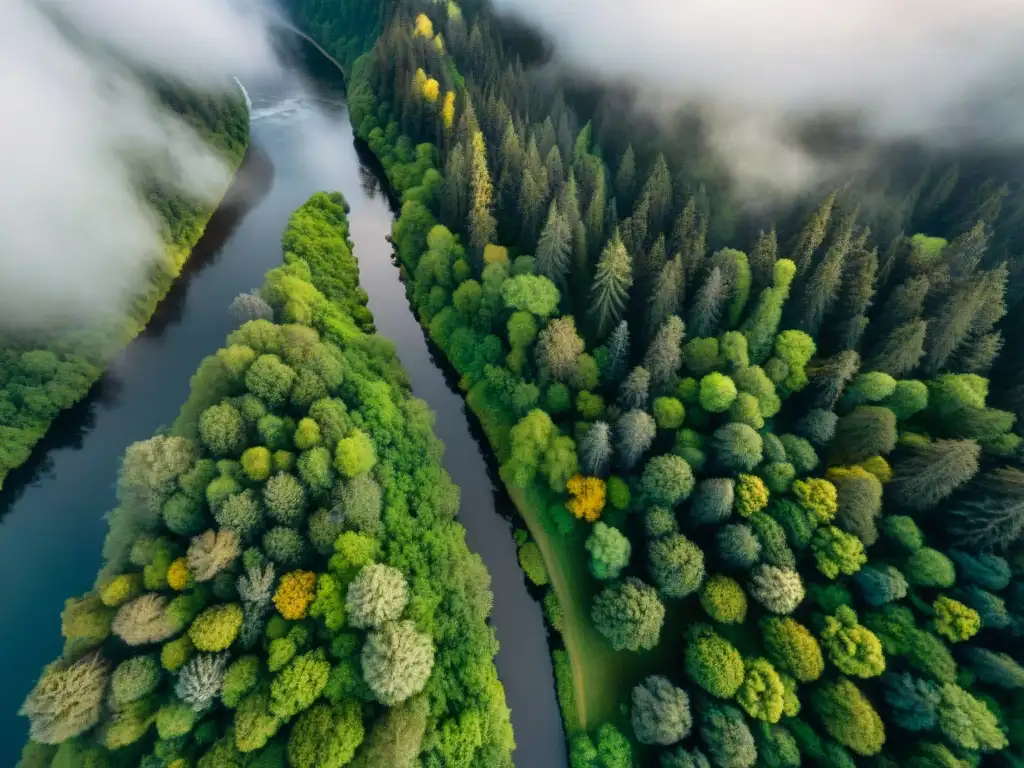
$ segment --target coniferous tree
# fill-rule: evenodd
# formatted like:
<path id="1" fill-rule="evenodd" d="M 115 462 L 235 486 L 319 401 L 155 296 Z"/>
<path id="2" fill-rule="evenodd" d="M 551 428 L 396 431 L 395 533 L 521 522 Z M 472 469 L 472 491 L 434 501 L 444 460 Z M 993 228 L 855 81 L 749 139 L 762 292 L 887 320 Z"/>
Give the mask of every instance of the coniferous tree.
<path id="1" fill-rule="evenodd" d="M 663 228 L 672 202 L 672 184 L 671 177 L 664 154 L 658 153 L 641 195 L 647 201 L 648 213 L 648 230 L 657 232 Z"/>
<path id="2" fill-rule="evenodd" d="M 537 232 L 540 226 L 545 195 L 544 191 L 538 181 L 538 175 L 527 170 L 522 177 L 519 193 L 518 208 L 520 220 L 520 242 L 529 252 L 537 241 Z"/>
<path id="3" fill-rule="evenodd" d="M 643 454 L 652 444 L 656 435 L 656 424 L 650 414 L 640 410 L 631 410 L 622 415 L 615 424 L 615 438 L 617 454 L 620 466 L 627 471 L 632 470 L 639 461 Z"/>
<path id="4" fill-rule="evenodd" d="M 848 227 L 843 227 L 821 262 L 814 270 L 803 292 L 804 299 L 801 316 L 800 327 L 813 336 L 817 336 L 822 323 L 837 299 L 842 280 L 844 264 L 850 248 L 850 232 Z"/>
<path id="5" fill-rule="evenodd" d="M 865 365 L 866 371 L 880 371 L 897 378 L 910 373 L 916 368 L 924 354 L 924 343 L 927 331 L 927 325 L 922 319 L 916 319 L 897 327 L 879 342 L 872 356 Z"/>
<path id="6" fill-rule="evenodd" d="M 557 201 L 553 200 L 550 205 L 547 221 L 542 231 L 536 250 L 536 266 L 538 274 L 545 276 L 561 288 L 565 289 L 567 272 L 570 266 L 570 256 L 572 235 L 567 218 L 558 210 Z"/>
<path id="7" fill-rule="evenodd" d="M 677 316 L 671 315 L 664 322 L 648 346 L 644 359 L 644 366 L 650 373 L 652 383 L 656 391 L 663 391 L 673 382 L 682 363 L 682 342 L 685 332 L 685 326 Z"/>
<path id="8" fill-rule="evenodd" d="M 605 365 L 604 379 L 607 384 L 613 385 L 618 383 L 625 374 L 628 367 L 630 355 L 630 338 L 629 327 L 626 321 L 622 319 L 610 336 L 607 343 L 607 361 Z"/>
<path id="9" fill-rule="evenodd" d="M 1024 539 L 1024 471 L 1013 467 L 1003 467 L 986 473 L 973 484 L 970 495 L 955 508 L 954 514 L 957 518 L 953 526 L 953 533 L 958 543 L 968 547 L 983 549 L 1005 549 Z"/>
<path id="10" fill-rule="evenodd" d="M 816 363 L 808 367 L 806 373 L 817 389 L 816 407 L 825 410 L 832 410 L 842 396 L 849 381 L 857 374 L 860 364 L 860 359 L 858 353 L 851 351 L 845 351 L 833 357 Z"/>
<path id="11" fill-rule="evenodd" d="M 611 441 L 611 432 L 607 423 L 598 420 L 592 424 L 584 434 L 578 446 L 578 456 L 581 471 L 587 476 L 594 477 L 604 477 L 608 472 L 613 451 Z"/>
<path id="12" fill-rule="evenodd" d="M 564 182 L 564 168 L 562 158 L 559 150 L 557 146 L 552 146 L 546 155 L 544 164 L 549 184 L 550 192 L 557 195 L 562 189 Z"/>
<path id="13" fill-rule="evenodd" d="M 943 370 L 952 357 L 970 337 L 972 333 L 985 332 L 1005 313 L 1005 305 L 1002 300 L 1007 273 L 1005 266 L 1000 267 L 968 282 L 939 306 L 934 316 L 929 319 L 929 324 L 924 365 L 926 371 L 933 375 Z"/>
<path id="14" fill-rule="evenodd" d="M 636 287 L 635 295 L 640 303 L 647 301 L 651 291 L 658 287 L 656 281 L 666 262 L 665 239 L 663 235 L 659 235 L 650 249 L 636 252 L 630 251 L 634 256 L 634 275 Z M 643 310 L 639 307 L 635 307 L 638 316 Z"/>
<path id="15" fill-rule="evenodd" d="M 648 302 L 647 313 L 647 325 L 648 333 L 655 332 L 669 316 L 678 314 L 682 305 L 683 279 L 683 266 L 681 256 L 677 254 L 674 258 L 664 263 L 659 276 L 655 283 Z M 640 291 L 639 296 L 646 295 Z"/>
<path id="16" fill-rule="evenodd" d="M 478 265 L 482 263 L 483 248 L 493 241 L 497 230 L 497 224 L 493 215 L 493 189 L 487 163 L 486 149 L 483 134 L 478 130 L 472 136 L 472 160 L 470 174 L 471 200 L 469 220 L 470 243 L 474 257 Z"/>
<path id="17" fill-rule="evenodd" d="M 988 237 L 983 223 L 979 221 L 968 231 L 959 236 L 943 250 L 942 257 L 949 268 L 951 277 L 955 280 L 962 280 L 973 274 L 982 263 L 988 244 Z"/>
<path id="18" fill-rule="evenodd" d="M 585 226 L 587 233 L 587 240 L 591 251 L 604 239 L 604 230 L 606 209 L 605 207 L 606 197 L 604 173 L 602 169 L 595 178 L 594 187 L 585 216 Z"/>
<path id="19" fill-rule="evenodd" d="M 622 238 L 629 253 L 636 254 L 644 252 L 647 246 L 648 236 L 649 199 L 642 198 L 631 215 L 623 221 L 620 229 Z"/>
<path id="20" fill-rule="evenodd" d="M 873 323 L 880 333 L 889 333 L 896 328 L 922 316 L 925 302 L 929 289 L 929 280 L 924 274 L 908 278 L 894 289 L 884 303 L 884 307 L 879 317 Z"/>
<path id="21" fill-rule="evenodd" d="M 774 227 L 767 233 L 761 231 L 757 243 L 749 255 L 749 261 L 752 277 L 752 286 L 754 291 L 758 293 L 771 285 L 773 277 L 773 269 L 778 256 L 778 246 L 776 233 Z"/>
<path id="22" fill-rule="evenodd" d="M 650 372 L 643 367 L 637 366 L 632 370 L 619 387 L 618 405 L 625 411 L 634 410 L 647 410 L 649 399 L 650 387 L 652 378 Z"/>
<path id="23" fill-rule="evenodd" d="M 498 164 L 499 170 L 498 177 L 497 200 L 502 210 L 508 213 L 514 213 L 520 188 L 524 174 L 524 154 L 521 144 L 521 140 L 513 122 L 510 117 L 504 127 L 503 137 L 498 150 Z"/>
<path id="24" fill-rule="evenodd" d="M 790 250 L 790 257 L 796 265 L 798 275 L 802 275 L 810 267 L 812 255 L 824 241 L 827 234 L 833 208 L 836 201 L 836 193 L 829 194 L 808 219 Z"/>
<path id="25" fill-rule="evenodd" d="M 893 478 L 886 490 L 898 504 L 912 510 L 928 510 L 972 478 L 977 471 L 981 448 L 974 440 L 937 440 L 937 441 L 905 446 L 900 455 L 893 463 Z"/>
<path id="26" fill-rule="evenodd" d="M 633 203 L 633 196 L 636 183 L 636 165 L 635 154 L 631 143 L 629 144 L 621 157 L 615 179 L 615 194 L 619 205 L 625 210 L 629 210 Z"/>
<path id="27" fill-rule="evenodd" d="M 946 204 L 958 183 L 960 170 L 958 164 L 953 164 L 942 176 L 938 178 L 929 190 L 921 199 L 915 211 L 915 218 L 926 225 L 932 217 L 938 213 Z"/>
<path id="28" fill-rule="evenodd" d="M 458 144 L 449 153 L 446 162 L 444 185 L 442 189 L 442 218 L 451 230 L 460 229 L 464 224 L 469 208 L 469 199 L 470 195 L 468 170 L 466 160 L 466 147 L 462 144 Z"/>
<path id="29" fill-rule="evenodd" d="M 984 375 L 989 372 L 996 360 L 1003 346 L 1002 332 L 997 331 L 978 336 L 971 341 L 958 353 L 955 366 L 957 370 Z"/>
<path id="30" fill-rule="evenodd" d="M 692 246 L 698 235 L 699 225 L 695 199 L 691 196 L 687 200 L 686 204 L 675 220 L 672 229 L 671 237 L 668 246 L 671 253 L 687 253 L 687 249 Z"/>
<path id="31" fill-rule="evenodd" d="M 598 263 L 590 294 L 591 305 L 590 312 L 597 335 L 603 338 L 622 318 L 629 295 L 629 290 L 633 283 L 631 258 L 617 232 L 606 246 Z"/>
<path id="32" fill-rule="evenodd" d="M 728 285 L 720 267 L 716 266 L 711 271 L 695 297 L 690 311 L 688 326 L 691 330 L 692 336 L 699 338 L 716 335 L 728 296 Z"/>

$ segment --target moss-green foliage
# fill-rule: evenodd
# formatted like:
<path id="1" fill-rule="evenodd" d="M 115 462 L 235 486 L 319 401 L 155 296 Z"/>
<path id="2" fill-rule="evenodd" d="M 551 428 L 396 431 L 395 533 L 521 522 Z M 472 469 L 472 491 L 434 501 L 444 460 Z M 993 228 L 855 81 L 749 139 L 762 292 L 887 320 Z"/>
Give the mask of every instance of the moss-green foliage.
<path id="1" fill-rule="evenodd" d="M 1021 372 L 998 347 L 1021 316 L 1005 298 L 1019 289 L 1019 277 L 999 265 L 1003 254 L 1024 251 L 1024 238 L 1009 235 L 999 208 L 1024 198 L 989 181 L 927 176 L 899 192 L 911 204 L 878 216 L 848 188 L 815 206 L 802 227 L 763 233 L 748 255 L 727 247 L 738 212 L 727 189 L 691 177 L 685 147 L 657 156 L 672 136 L 640 142 L 627 122 L 605 115 L 598 132 L 558 96 L 537 93 L 485 8 L 464 29 L 440 7 L 428 12 L 435 30 L 446 24 L 444 50 L 424 56 L 411 21 L 419 11 L 402 1 L 387 34 L 353 68 L 352 116 L 404 203 L 392 237 L 410 278 L 411 302 L 484 416 L 507 481 L 528 493 L 539 484 L 555 491 L 543 504 L 545 548 L 566 579 L 552 581 L 568 628 L 558 687 L 584 696 L 570 718 L 614 717 L 651 670 L 677 681 L 680 649 L 660 628 L 691 625 L 702 607 L 745 659 L 764 659 L 778 672 L 786 720 L 752 735 L 744 720 L 778 711 L 778 688 L 770 674 L 751 675 L 747 707 L 726 709 L 694 695 L 694 721 L 708 720 L 706 749 L 718 765 L 854 765 L 883 747 L 866 708 L 826 720 L 811 699 L 846 673 L 877 675 L 879 663 L 939 682 L 955 682 L 958 669 L 946 641 L 970 631 L 970 614 L 938 600 L 941 595 L 977 613 L 985 630 L 959 644 L 970 649 L 992 629 L 1001 648 L 1020 602 L 997 571 L 968 580 L 954 557 L 956 581 L 924 548 L 1005 546 L 1020 538 L 1013 498 L 1024 486 L 1016 473 L 995 467 L 1015 461 L 1016 439 L 1007 417 L 1019 398 L 1004 386 Z M 451 129 L 408 95 L 415 66 L 458 93 Z M 938 729 L 885 742 L 882 766 L 920 758 L 917 744 L 954 743 Z M 296 0 L 312 34 L 338 45 L 333 13 L 315 0 Z M 577 468 L 588 478 L 587 523 L 568 515 L 563 487 Z M 687 746 L 641 757 L 670 766 L 707 764 L 700 752 Z M 521 290 L 532 268 L 558 286 L 559 304 Z M 575 736 L 572 758 L 590 768 L 604 765 L 592 736 Z M 959 681 L 1011 712 L 1012 696 L 989 683 L 968 680 Z M 871 676 L 860 692 L 889 721 L 881 684 Z M 890 239 L 896 232 L 949 227 L 946 240 Z M 688 336 L 666 347 L 662 330 L 684 319 Z M 669 467 L 668 454 L 688 464 L 693 494 Z M 654 653 L 613 657 L 609 648 L 639 650 L 656 641 Z M 536 185 L 545 173 L 548 195 L 538 206 Z M 637 579 L 647 570 L 664 598 Z M 991 368 L 997 390 L 990 398 L 984 372 Z M 517 248 L 538 258 L 512 262 Z M 744 621 L 736 594 L 749 599 Z M 634 557 L 625 566 L 625 539 Z"/>
<path id="2" fill-rule="evenodd" d="M 693 682 L 712 695 L 724 699 L 728 699 L 735 695 L 744 680 L 744 663 L 738 651 L 731 644 L 708 625 L 696 625 L 688 632 L 685 651 L 685 665 L 687 675 Z"/>
<path id="3" fill-rule="evenodd" d="M 99 591 L 69 604 L 62 619 L 69 655 L 44 677 L 25 705 L 35 737 L 63 743 L 95 725 L 97 757 L 74 765 L 174 765 L 331 766 L 347 765 L 365 738 L 367 765 L 408 765 L 421 753 L 430 764 L 504 765 L 513 746 L 509 717 L 493 662 L 495 647 L 487 619 L 491 604 L 487 573 L 469 552 L 456 517 L 459 493 L 442 467 L 430 413 L 409 394 L 406 379 L 389 346 L 363 331 L 372 321 L 354 290 L 358 272 L 346 242 L 345 202 L 340 195 L 318 195 L 294 217 L 286 237 L 286 266 L 269 272 L 263 293 L 277 318 L 305 318 L 308 324 L 251 320 L 231 335 L 232 350 L 193 382 L 192 398 L 169 435 L 137 444 L 126 455 L 119 488 L 120 508 L 111 518 Z M 299 455 L 293 468 L 272 452 L 296 449 Z M 314 399 L 296 392 L 315 374 Z M 358 578 L 383 568 L 389 579 Z"/>

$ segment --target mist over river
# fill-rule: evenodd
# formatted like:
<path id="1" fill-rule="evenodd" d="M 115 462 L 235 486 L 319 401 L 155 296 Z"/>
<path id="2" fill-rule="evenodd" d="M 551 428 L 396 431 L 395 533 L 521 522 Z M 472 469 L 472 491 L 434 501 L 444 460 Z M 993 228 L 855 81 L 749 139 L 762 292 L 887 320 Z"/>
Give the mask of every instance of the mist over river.
<path id="1" fill-rule="evenodd" d="M 252 135 L 249 151 L 233 187 L 212 220 L 184 272 L 146 329 L 115 361 L 84 402 L 62 414 L 29 462 L 8 477 L 0 499 L 0 613 L 4 618 L 0 649 L 4 670 L 0 701 L 0 766 L 15 765 L 27 733 L 27 721 L 15 714 L 44 664 L 61 654 L 60 613 L 65 598 L 88 591 L 98 570 L 106 523 L 103 515 L 115 505 L 115 477 L 124 448 L 172 422 L 188 394 L 189 380 L 202 358 L 218 349 L 236 324 L 227 309 L 235 295 L 260 286 L 265 272 L 281 263 L 280 235 L 291 212 L 317 190 L 341 190 L 350 204 L 351 237 L 378 331 L 394 341 L 415 393 L 437 413 L 436 432 L 446 445 L 445 466 L 462 490 L 461 516 L 470 549 L 480 554 L 492 575 L 495 597 L 492 621 L 499 641 L 498 672 L 505 686 L 517 742 L 516 765 L 526 768 L 568 765 L 546 634 L 539 604 L 530 596 L 516 558 L 508 500 L 478 442 L 476 425 L 411 311 L 387 241 L 394 215 L 379 183 L 373 158 L 355 143 L 346 108 L 341 73 L 304 44 L 279 80 L 243 83 L 251 101 Z"/>

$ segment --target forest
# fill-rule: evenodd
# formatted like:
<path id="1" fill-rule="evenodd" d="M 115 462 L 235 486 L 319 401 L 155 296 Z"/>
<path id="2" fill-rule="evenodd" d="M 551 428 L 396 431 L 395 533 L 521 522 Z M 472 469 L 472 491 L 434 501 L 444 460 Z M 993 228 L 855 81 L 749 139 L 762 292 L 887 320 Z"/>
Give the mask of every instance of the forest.
<path id="1" fill-rule="evenodd" d="M 492 601 L 489 572 L 465 544 L 465 531 L 456 519 L 460 493 L 440 464 L 443 447 L 433 433 L 433 416 L 423 401 L 413 398 L 391 343 L 373 333 L 349 236 L 346 202 L 340 193 L 318 193 L 292 215 L 283 236 L 284 264 L 268 273 L 261 291 L 239 296 L 231 308 L 241 322 L 222 349 L 205 359 L 192 379 L 191 394 L 171 429 L 127 448 L 118 481 L 118 506 L 110 514 L 102 568 L 90 593 L 68 600 L 61 618 L 64 654 L 46 669 L 22 706 L 31 732 L 20 765 L 168 768 L 307 768 L 511 765 L 513 737 L 503 691 L 492 660 L 497 646 L 487 621 Z"/>
<path id="2" fill-rule="evenodd" d="M 862 201 L 865 178 L 837 184 L 764 220 L 743 214 L 721 173 L 696 157 L 687 137 L 652 133 L 600 98 L 580 98 L 573 85 L 532 66 L 486 2 L 290 0 L 297 23 L 347 67 L 352 125 L 380 160 L 402 205 L 392 236 L 418 317 L 453 368 L 501 463 L 501 475 L 530 532 L 520 557 L 529 578 L 549 586 L 544 607 L 561 643 L 553 655 L 572 768 L 854 766 L 945 768 L 1022 764 L 1024 756 L 1024 449 L 1024 357 L 1014 354 L 1024 322 L 1023 187 L 976 158 L 909 152 L 886 190 L 891 206 Z"/>
<path id="3" fill-rule="evenodd" d="M 167 294 L 204 230 L 214 208 L 150 183 L 140 185 L 138 193 L 160 220 L 166 249 L 163 259 L 151 265 L 148 286 L 135 297 L 125 316 L 106 319 L 86 328 L 37 329 L 31 332 L 0 332 L 0 489 L 8 473 L 25 462 L 58 413 L 80 401 L 102 374 L 110 360 L 145 327 L 160 300 Z M 242 94 L 215 96 L 197 93 L 151 75 L 147 84 L 156 98 L 195 130 L 212 147 L 218 150 L 233 171 L 240 164 L 249 142 L 249 117 Z"/>

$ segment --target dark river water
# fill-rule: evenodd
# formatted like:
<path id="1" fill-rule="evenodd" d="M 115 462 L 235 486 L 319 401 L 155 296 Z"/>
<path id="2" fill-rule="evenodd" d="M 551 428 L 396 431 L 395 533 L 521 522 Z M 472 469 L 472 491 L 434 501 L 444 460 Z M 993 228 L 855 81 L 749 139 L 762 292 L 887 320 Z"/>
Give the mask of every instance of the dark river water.
<path id="1" fill-rule="evenodd" d="M 516 558 L 509 503 L 481 449 L 472 417 L 430 348 L 411 310 L 386 240 L 394 216 L 379 185 L 372 159 L 355 144 L 344 103 L 341 76 L 319 55 L 303 46 L 284 75 L 270 83 L 245 83 L 252 101 L 252 145 L 242 169 L 180 279 L 145 332 L 122 353 L 86 400 L 61 416 L 30 462 L 9 476 L 0 497 L 0 659 L 4 669 L 0 697 L 0 766 L 14 766 L 27 733 L 27 723 L 15 714 L 43 665 L 61 653 L 60 614 L 65 598 L 89 590 L 98 569 L 107 511 L 115 504 L 114 480 L 124 448 L 172 422 L 189 392 L 189 378 L 203 357 L 218 349 L 235 324 L 226 309 L 235 295 L 259 286 L 265 271 L 281 263 L 280 235 L 291 212 L 317 190 L 341 190 L 351 205 L 350 224 L 364 287 L 379 331 L 394 341 L 416 396 L 425 399 L 437 414 L 436 432 L 446 445 L 445 466 L 462 490 L 461 518 L 470 548 L 481 555 L 491 573 L 495 592 L 493 623 L 501 648 L 496 661 L 506 692 L 517 742 L 516 765 L 525 768 L 568 765 L 541 606 L 530 596 Z"/>

